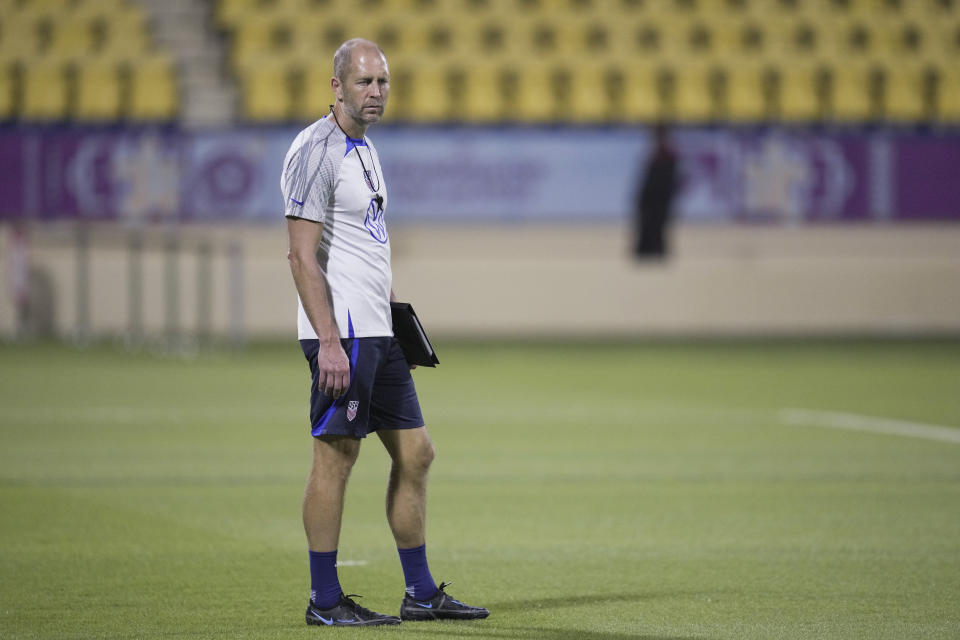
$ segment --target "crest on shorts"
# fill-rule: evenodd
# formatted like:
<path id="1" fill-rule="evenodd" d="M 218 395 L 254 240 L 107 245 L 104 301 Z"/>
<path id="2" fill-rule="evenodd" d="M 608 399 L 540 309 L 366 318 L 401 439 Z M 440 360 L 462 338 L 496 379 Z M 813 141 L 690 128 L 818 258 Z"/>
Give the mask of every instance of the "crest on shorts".
<path id="1" fill-rule="evenodd" d="M 359 404 L 359 401 L 354 400 L 348 402 L 346 416 L 348 421 L 353 421 L 356 417 Z"/>

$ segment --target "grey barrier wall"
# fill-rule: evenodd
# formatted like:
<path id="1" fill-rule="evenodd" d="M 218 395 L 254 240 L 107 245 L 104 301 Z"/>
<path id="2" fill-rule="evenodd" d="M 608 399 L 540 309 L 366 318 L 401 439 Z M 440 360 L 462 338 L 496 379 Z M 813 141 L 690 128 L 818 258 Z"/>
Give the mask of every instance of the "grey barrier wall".
<path id="1" fill-rule="evenodd" d="M 514 225 L 446 226 L 402 225 L 392 229 L 395 289 L 400 297 L 412 302 L 431 333 L 437 336 L 612 337 L 679 335 L 720 336 L 842 334 L 904 335 L 960 333 L 960 226 L 939 224 L 883 225 L 809 225 L 801 227 L 680 225 L 672 235 L 672 256 L 665 261 L 637 263 L 629 256 L 629 229 L 620 225 Z M 28 254 L 33 274 L 48 285 L 40 289 L 52 333 L 76 340 L 118 335 L 128 340 L 178 344 L 208 337 L 236 342 L 252 338 L 295 338 L 296 295 L 286 261 L 286 240 L 282 224 L 224 229 L 219 227 L 145 228 L 138 240 L 114 225 L 92 225 L 80 243 L 76 224 L 51 224 L 30 226 Z M 0 306 L 0 335 L 12 337 L 17 331 L 16 309 L 9 283 Z M 11 226 L 0 231 L 2 281 L 11 283 Z M 77 275 L 86 269 L 86 285 Z"/>

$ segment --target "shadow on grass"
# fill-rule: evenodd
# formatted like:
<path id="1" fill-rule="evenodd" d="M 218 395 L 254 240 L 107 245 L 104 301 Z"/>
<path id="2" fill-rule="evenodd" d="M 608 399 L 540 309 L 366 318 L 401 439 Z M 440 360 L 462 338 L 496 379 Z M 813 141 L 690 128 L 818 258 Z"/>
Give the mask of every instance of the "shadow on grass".
<path id="1" fill-rule="evenodd" d="M 438 637 L 489 638 L 518 639 L 526 638 L 560 640 L 704 640 L 700 637 L 653 635 L 638 633 L 607 631 L 592 631 L 580 629 L 562 629 L 532 626 L 523 626 L 492 628 L 481 628 L 482 623 L 475 623 L 469 627 L 449 623 L 429 628 L 418 628 L 416 633 L 424 635 L 434 635 Z"/>
<path id="2" fill-rule="evenodd" d="M 588 631 L 584 629 L 558 629 L 551 627 L 517 627 L 481 628 L 482 623 L 477 622 L 468 627 L 453 622 L 417 630 L 417 634 L 436 636 L 440 638 L 507 638 L 513 640 L 520 638 L 548 638 L 552 640 L 704 640 L 700 637 L 686 636 L 666 636 L 618 631 Z"/>
<path id="3" fill-rule="evenodd" d="M 682 594 L 657 592 L 659 593 L 631 593 L 609 594 L 585 594 L 574 596 L 564 596 L 549 598 L 504 601 L 499 603 L 494 603 L 489 606 L 490 610 L 496 612 L 508 612 L 571 607 L 578 607 L 588 605 L 592 605 L 636 603 L 681 595 L 694 595 L 688 593 Z"/>
<path id="4" fill-rule="evenodd" d="M 540 638 L 562 640 L 696 640 L 691 636 L 660 635 L 618 631 L 605 631 L 582 629 L 569 629 L 534 626 L 493 624 L 489 626 L 481 621 L 464 625 L 453 623 L 442 623 L 438 626 L 418 625 L 417 633 L 441 637 L 488 638 L 516 639 L 521 638 Z M 680 594 L 627 593 L 623 594 L 602 594 L 522 600 L 516 600 L 490 604 L 491 616 L 495 618 L 497 614 L 519 612 L 533 612 L 543 610 L 594 605 L 638 603 L 664 597 L 672 597 Z"/>

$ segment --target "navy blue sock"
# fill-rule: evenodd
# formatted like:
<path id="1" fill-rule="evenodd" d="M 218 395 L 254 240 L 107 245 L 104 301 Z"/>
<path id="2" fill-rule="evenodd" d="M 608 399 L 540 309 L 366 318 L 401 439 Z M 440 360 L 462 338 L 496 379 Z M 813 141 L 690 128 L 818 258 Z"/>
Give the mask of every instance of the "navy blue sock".
<path id="1" fill-rule="evenodd" d="M 311 601 L 319 608 L 326 609 L 335 606 L 339 601 L 342 590 L 338 578 L 336 566 L 337 551 L 327 552 L 319 552 L 309 551 L 311 582 Z"/>
<path id="2" fill-rule="evenodd" d="M 429 571 L 424 544 L 418 547 L 409 549 L 398 549 L 405 580 L 407 594 L 417 600 L 430 600 L 437 592 L 437 587 Z"/>

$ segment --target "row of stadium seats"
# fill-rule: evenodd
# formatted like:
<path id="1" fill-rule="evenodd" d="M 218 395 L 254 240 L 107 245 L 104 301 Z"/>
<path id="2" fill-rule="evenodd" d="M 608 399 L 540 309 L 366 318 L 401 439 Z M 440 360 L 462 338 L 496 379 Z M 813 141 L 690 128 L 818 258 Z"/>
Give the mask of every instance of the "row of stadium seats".
<path id="1" fill-rule="evenodd" d="M 258 121 L 311 118 L 324 111 L 329 100 L 329 62 L 336 47 L 347 38 L 361 34 L 378 42 L 387 52 L 393 76 L 392 116 L 408 120 L 494 121 L 504 117 L 521 121 L 630 121 L 669 117 L 688 122 L 719 120 L 960 122 L 960 77 L 960 0 L 518 0 L 219 0 L 215 16 L 231 43 L 230 67 L 241 85 L 244 115 Z"/>
<path id="2" fill-rule="evenodd" d="M 729 20 L 710 23 L 702 19 L 675 21 L 653 20 L 625 20 L 614 22 L 595 20 L 560 20 L 552 16 L 527 20 L 489 21 L 474 24 L 429 18 L 399 21 L 380 17 L 361 21 L 361 30 L 383 47 L 392 61 L 429 54 L 451 59 L 471 60 L 480 55 L 514 61 L 519 56 L 548 56 L 552 58 L 621 60 L 628 55 L 674 60 L 678 57 L 724 59 L 759 56 L 769 59 L 792 60 L 799 56 L 829 63 L 861 58 L 877 61 L 932 63 L 960 58 L 960 20 L 931 23 L 903 21 L 881 23 L 859 20 L 816 25 L 808 21 L 776 20 L 763 23 L 753 20 Z M 233 34 L 231 58 L 234 69 L 241 70 L 267 56 L 306 60 L 316 57 L 318 49 L 331 50 L 357 30 L 358 20 L 314 17 L 293 22 L 285 18 L 260 19 L 239 25 Z"/>
<path id="3" fill-rule="evenodd" d="M 640 63 L 613 65 L 591 63 L 569 66 L 542 63 L 513 65 L 481 60 L 465 65 L 424 60 L 419 63 L 393 66 L 388 118 L 408 121 L 525 122 L 563 121 L 582 122 L 624 122 L 669 119 L 685 122 L 735 121 L 740 122 L 788 121 L 886 122 L 960 121 L 960 69 L 956 66 L 939 68 L 883 67 L 844 65 L 830 68 L 804 64 L 775 67 L 759 63 L 722 66 L 703 64 L 674 67 Z M 315 119 L 326 112 L 331 99 L 328 67 L 317 65 L 291 68 L 277 61 L 249 68 L 244 85 L 244 109 L 248 118 L 259 121 Z"/>
<path id="4" fill-rule="evenodd" d="M 178 108 L 176 76 L 170 58 L 161 54 L 156 54 L 128 63 L 111 60 L 91 60 L 80 63 L 67 63 L 57 60 L 40 59 L 10 67 L 0 67 L 0 121 L 17 119 L 38 122 L 71 120 L 92 122 L 135 121 L 169 121 L 176 117 Z"/>
<path id="5" fill-rule="evenodd" d="M 167 121 L 174 119 L 180 109 L 175 69 L 170 57 L 152 48 L 146 17 L 140 7 L 127 0 L 0 0 L 0 120 L 55 121 L 70 120 L 104 122 L 123 120 Z"/>
<path id="6" fill-rule="evenodd" d="M 679 16 L 697 14 L 712 19 L 741 15 L 754 15 L 762 18 L 789 15 L 828 19 L 844 16 L 883 16 L 937 18 L 956 14 L 957 0 L 218 0 L 216 19 L 222 25 L 230 25 L 243 20 L 252 12 L 265 16 L 290 16 L 296 18 L 314 13 L 356 16 L 374 12 L 400 19 L 414 15 L 444 15 L 454 19 L 472 20 L 493 16 L 509 19 L 523 18 L 532 15 L 567 15 L 580 18 L 596 14 L 626 16 Z"/>

